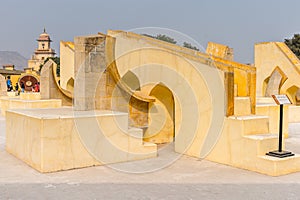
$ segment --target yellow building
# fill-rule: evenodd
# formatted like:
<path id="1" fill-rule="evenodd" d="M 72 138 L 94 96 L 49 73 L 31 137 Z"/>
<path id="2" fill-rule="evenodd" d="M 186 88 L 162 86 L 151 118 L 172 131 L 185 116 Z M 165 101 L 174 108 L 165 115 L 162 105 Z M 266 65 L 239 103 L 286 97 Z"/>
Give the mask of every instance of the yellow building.
<path id="1" fill-rule="evenodd" d="M 3 69 L 0 69 L 0 74 L 4 76 L 7 81 L 8 76 L 10 77 L 12 84 L 14 90 L 15 88 L 16 83 L 18 83 L 21 73 L 22 73 L 24 72 L 20 70 L 16 70 L 14 69 L 14 65 L 7 65 L 3 66 Z"/>

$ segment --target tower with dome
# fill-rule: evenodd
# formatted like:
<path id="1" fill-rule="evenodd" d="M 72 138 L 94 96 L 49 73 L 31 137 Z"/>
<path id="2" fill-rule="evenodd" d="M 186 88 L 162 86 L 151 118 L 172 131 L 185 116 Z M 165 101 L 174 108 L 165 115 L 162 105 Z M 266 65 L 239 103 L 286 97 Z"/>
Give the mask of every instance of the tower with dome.
<path id="1" fill-rule="evenodd" d="M 52 41 L 49 35 L 44 28 L 43 34 L 42 32 L 37 40 L 38 44 L 38 45 L 37 49 L 35 51 L 30 60 L 28 60 L 28 68 L 33 70 L 38 72 L 40 67 L 48 57 L 54 57 L 56 53 L 55 54 L 55 50 L 51 48 L 51 43 Z"/>

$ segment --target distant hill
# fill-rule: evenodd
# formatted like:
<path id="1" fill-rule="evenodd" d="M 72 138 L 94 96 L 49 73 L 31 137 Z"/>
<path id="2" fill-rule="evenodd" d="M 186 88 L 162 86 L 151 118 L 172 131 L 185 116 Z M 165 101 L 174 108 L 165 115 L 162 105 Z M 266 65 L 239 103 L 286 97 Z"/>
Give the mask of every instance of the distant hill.
<path id="1" fill-rule="evenodd" d="M 27 59 L 17 52 L 13 51 L 0 51 L 0 67 L 1 69 L 3 65 L 11 64 L 15 65 L 15 69 L 20 70 L 22 70 L 27 67 Z"/>

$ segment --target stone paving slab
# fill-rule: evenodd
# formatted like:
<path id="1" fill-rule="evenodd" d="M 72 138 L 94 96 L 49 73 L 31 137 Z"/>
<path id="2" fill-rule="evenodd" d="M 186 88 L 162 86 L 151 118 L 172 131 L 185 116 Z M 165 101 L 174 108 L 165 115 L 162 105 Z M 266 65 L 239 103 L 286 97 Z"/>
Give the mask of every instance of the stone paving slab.
<path id="1" fill-rule="evenodd" d="M 20 184 L 0 184 L 0 199 L 62 199 L 66 200 L 89 199 L 113 199 L 122 200 L 126 199 L 135 200 L 155 200 L 159 199 L 170 200 L 193 200 L 191 199 L 200 200 L 220 200 L 218 199 L 227 200 L 263 200 L 267 199 L 278 200 L 289 200 L 299 199 L 300 194 L 299 185 L 295 184 L 259 184 L 255 185 L 251 184 L 173 184 L 28 184 L 24 185 Z M 24 190 L 28 192 L 23 193 Z"/>

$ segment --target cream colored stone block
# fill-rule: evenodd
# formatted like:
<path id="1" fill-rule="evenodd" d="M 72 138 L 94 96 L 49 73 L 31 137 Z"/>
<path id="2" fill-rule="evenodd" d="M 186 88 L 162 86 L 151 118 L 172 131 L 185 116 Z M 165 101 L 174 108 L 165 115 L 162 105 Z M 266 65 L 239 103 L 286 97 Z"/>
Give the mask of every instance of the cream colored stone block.
<path id="1" fill-rule="evenodd" d="M 258 165 L 256 169 L 252 170 L 255 171 L 272 176 L 278 176 L 287 174 L 300 171 L 300 155 L 296 154 L 295 156 L 283 158 L 279 158 L 268 156 L 263 156 L 259 157 L 257 164 Z"/>
<path id="2" fill-rule="evenodd" d="M 41 98 L 41 96 L 39 92 L 21 92 L 20 95 L 20 99 L 23 100 L 40 100 Z"/>
<path id="3" fill-rule="evenodd" d="M 279 112 L 280 108 L 278 105 L 270 104 L 258 104 L 256 107 L 256 114 L 261 115 L 265 115 L 269 117 L 269 132 L 272 133 L 279 133 Z M 284 106 L 283 115 L 283 133 L 285 137 L 288 137 L 288 132 L 289 114 L 290 113 L 289 110 L 290 106 Z"/>
<path id="4" fill-rule="evenodd" d="M 257 97 L 256 100 L 256 102 L 258 105 L 263 104 L 272 105 L 276 105 L 276 104 L 273 98 L 271 97 Z"/>
<path id="5" fill-rule="evenodd" d="M 237 136 L 237 139 L 231 141 L 230 152 L 231 150 L 231 164 L 238 167 L 242 166 L 245 163 L 247 163 L 247 165 L 250 165 L 252 161 L 251 160 L 255 155 L 256 157 L 257 148 L 256 143 L 252 141 L 244 139 L 243 137 L 239 138 Z"/>
<path id="6" fill-rule="evenodd" d="M 2 98 L 0 99 L 1 103 L 1 114 L 5 116 L 6 111 L 10 109 L 19 109 L 38 108 L 58 108 L 62 106 L 62 100 L 58 99 L 40 100 L 25 100 L 14 98 Z"/>
<path id="7" fill-rule="evenodd" d="M 40 171 L 41 171 L 42 167 L 41 168 L 42 157 L 41 148 L 42 142 L 40 139 L 41 125 L 37 119 L 32 118 L 28 116 L 21 116 L 15 113 L 9 113 L 6 117 L 6 150 L 10 153 L 19 158 L 29 165 Z"/>
<path id="8" fill-rule="evenodd" d="M 104 164 L 109 164 L 129 161 L 127 160 L 128 150 L 128 139 L 129 138 L 124 135 L 119 135 L 115 134 L 107 138 L 102 138 L 98 141 L 93 151 L 92 149 L 93 155 L 93 156 L 103 163 Z"/>
<path id="9" fill-rule="evenodd" d="M 228 138 L 238 138 L 233 135 L 239 135 L 239 139 L 241 136 L 239 131 L 232 131 L 232 133 L 233 134 L 229 135 L 230 132 L 228 127 L 233 126 L 233 120 L 230 120 L 226 119 L 226 121 L 220 137 L 213 149 L 210 153 L 206 158 L 207 159 L 215 162 L 222 163 L 231 163 L 231 149 L 230 149 L 232 141 L 232 140 Z"/>
<path id="10" fill-rule="evenodd" d="M 120 114 L 120 112 L 110 111 L 101 111 L 106 113 L 102 115 L 107 115 L 104 117 L 98 117 L 96 118 L 99 125 L 99 127 L 105 136 L 109 137 L 110 136 L 119 133 L 117 134 L 123 135 L 127 134 L 128 128 L 128 114 L 126 113 Z M 88 124 L 88 121 L 85 123 Z M 121 130 L 122 132 L 119 131 Z"/>
<path id="11" fill-rule="evenodd" d="M 256 155 L 264 155 L 269 152 L 278 149 L 278 135 L 276 134 L 262 134 L 260 135 L 253 135 L 243 136 L 247 139 L 256 143 Z"/>
<path id="12" fill-rule="evenodd" d="M 277 134 L 257 134 L 247 135 L 243 136 L 244 125 L 242 121 L 234 118 L 235 117 L 230 117 L 225 121 L 225 125 L 221 136 L 218 142 L 215 147 L 212 151 L 206 158 L 207 159 L 216 162 L 229 165 L 236 167 L 253 171 L 269 175 L 274 176 L 282 175 L 298 171 L 300 171 L 299 156 L 292 157 L 280 159 L 281 158 L 274 158 L 269 156 L 265 156 L 265 153 L 279 149 L 278 148 L 278 138 Z M 283 142 L 283 150 L 285 146 Z"/>
<path id="13" fill-rule="evenodd" d="M 136 146 L 143 145 L 143 130 L 139 128 L 131 128 L 128 130 L 129 140 L 129 145 L 132 146 Z"/>
<path id="14" fill-rule="evenodd" d="M 258 134 L 269 133 L 269 118 L 266 116 L 250 115 L 248 116 L 239 116 L 233 117 L 235 116 L 230 117 L 230 119 L 235 119 L 239 121 L 242 125 L 242 133 L 245 135 Z"/>
<path id="15" fill-rule="evenodd" d="M 141 130 L 131 130 L 130 133 L 122 131 L 128 127 L 127 119 L 128 115 L 125 113 L 120 113 L 109 111 L 79 111 L 75 112 L 70 108 L 61 108 L 57 109 L 32 109 L 7 111 L 7 151 L 11 153 L 31 166 L 41 172 L 50 172 L 92 166 L 103 164 L 108 164 L 152 157 L 156 155 L 156 145 L 144 147 L 141 136 L 142 134 Z M 139 156 L 128 156 L 132 153 Z M 18 140 L 14 140 L 17 136 Z"/>
<path id="16" fill-rule="evenodd" d="M 288 109 L 288 122 L 291 123 L 299 123 L 300 121 L 300 106 L 290 105 Z"/>
<path id="17" fill-rule="evenodd" d="M 251 107 L 250 98 L 248 97 L 235 97 L 234 100 L 234 115 L 239 116 L 247 115 L 251 115 Z"/>

